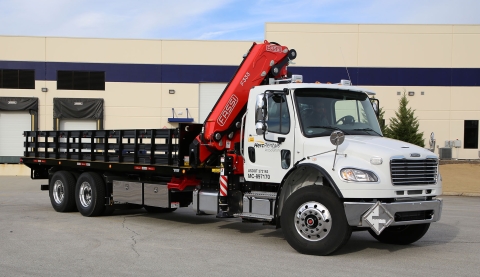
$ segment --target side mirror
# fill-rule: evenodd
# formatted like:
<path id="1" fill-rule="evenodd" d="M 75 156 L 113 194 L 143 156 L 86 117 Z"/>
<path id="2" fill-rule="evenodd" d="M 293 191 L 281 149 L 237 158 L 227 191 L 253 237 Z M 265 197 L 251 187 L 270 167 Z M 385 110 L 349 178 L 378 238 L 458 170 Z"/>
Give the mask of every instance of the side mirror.
<path id="1" fill-rule="evenodd" d="M 257 135 L 261 135 L 264 134 L 267 129 L 267 125 L 266 122 L 268 119 L 268 113 L 266 95 L 265 93 L 263 94 L 258 94 L 256 100 L 255 113 L 256 131 Z"/>
<path id="2" fill-rule="evenodd" d="M 263 120 L 264 116 L 264 108 L 265 104 L 264 99 L 264 94 L 260 94 L 256 97 L 255 116 L 255 122 L 257 122 Z"/>
<path id="3" fill-rule="evenodd" d="M 330 136 L 330 142 L 334 145 L 338 147 L 339 145 L 343 144 L 344 140 L 345 140 L 345 136 L 343 132 L 339 130 L 335 130 L 337 131 L 333 131 Z"/>
<path id="4" fill-rule="evenodd" d="M 337 154 L 339 145 L 343 144 L 344 140 L 345 140 L 345 136 L 343 132 L 339 130 L 336 130 L 331 133 L 330 138 L 329 138 L 331 143 L 336 146 L 334 160 L 332 170 L 336 169 L 335 168 L 336 158 L 337 155 L 344 155 L 346 158 L 346 154 Z"/>
<path id="5" fill-rule="evenodd" d="M 267 124 L 263 122 L 260 121 L 256 123 L 256 134 L 259 135 L 263 135 L 267 129 Z"/>
<path id="6" fill-rule="evenodd" d="M 370 99 L 373 109 L 378 119 L 379 115 L 379 100 L 377 99 Z"/>

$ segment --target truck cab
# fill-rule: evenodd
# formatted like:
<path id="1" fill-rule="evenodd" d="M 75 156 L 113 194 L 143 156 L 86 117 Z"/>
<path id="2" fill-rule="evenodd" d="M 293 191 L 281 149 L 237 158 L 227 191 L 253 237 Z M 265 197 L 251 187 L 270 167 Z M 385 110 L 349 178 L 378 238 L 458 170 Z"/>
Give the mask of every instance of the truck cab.
<path id="1" fill-rule="evenodd" d="M 359 87 L 342 84 L 315 84 L 299 83 L 277 84 L 252 88 L 248 102 L 243 143 L 245 180 L 251 182 L 276 183 L 280 185 L 276 202 L 276 217 L 280 219 L 278 224 L 293 234 L 286 238 L 292 246 L 301 252 L 308 253 L 308 249 L 301 246 L 303 240 L 321 243 L 330 232 L 325 226 L 336 228 L 332 222 L 346 220 L 343 229 L 360 230 L 366 228 L 380 241 L 405 244 L 418 240 L 424 235 L 430 223 L 440 219 L 442 201 L 434 198 L 442 192 L 441 178 L 438 169 L 438 158 L 432 152 L 411 144 L 383 137 L 374 108 L 378 103 L 368 97 L 375 93 Z M 311 194 L 324 195 L 326 201 L 338 202 L 336 206 L 322 203 L 318 197 L 312 199 Z M 406 240 L 403 229 L 406 225 L 411 229 Z M 334 219 L 335 209 L 341 209 L 343 214 Z M 309 214 L 323 213 L 329 216 L 308 217 Z M 343 236 L 349 236 L 348 231 Z"/>

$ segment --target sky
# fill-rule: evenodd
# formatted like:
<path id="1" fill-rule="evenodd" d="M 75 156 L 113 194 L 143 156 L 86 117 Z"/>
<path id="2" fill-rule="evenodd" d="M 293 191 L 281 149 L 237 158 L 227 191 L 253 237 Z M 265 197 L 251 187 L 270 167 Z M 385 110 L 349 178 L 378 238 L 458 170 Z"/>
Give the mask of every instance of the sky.
<path id="1" fill-rule="evenodd" d="M 164 39 L 200 40 L 227 40 L 260 41 L 264 39 L 265 22 L 358 24 L 480 24 L 480 0 L 304 0 L 175 0 L 171 1 L 159 0 L 6 0 L 0 0 L 0 35 L 23 36 L 72 37 L 103 38 Z"/>

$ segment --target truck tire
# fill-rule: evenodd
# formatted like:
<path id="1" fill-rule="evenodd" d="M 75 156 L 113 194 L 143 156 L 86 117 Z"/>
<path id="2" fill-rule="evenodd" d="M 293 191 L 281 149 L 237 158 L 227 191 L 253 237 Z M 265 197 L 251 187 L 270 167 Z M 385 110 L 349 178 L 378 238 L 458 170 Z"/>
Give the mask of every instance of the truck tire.
<path id="1" fill-rule="evenodd" d="M 52 206 L 56 212 L 71 212 L 76 210 L 75 199 L 75 179 L 69 172 L 65 171 L 59 171 L 55 172 L 50 181 L 49 190 L 49 195 L 51 202 Z"/>
<path id="2" fill-rule="evenodd" d="M 149 213 L 170 213 L 175 211 L 177 209 L 175 208 L 165 208 L 149 206 L 144 206 L 144 209 Z"/>
<path id="3" fill-rule="evenodd" d="M 101 215 L 105 209 L 105 184 L 101 176 L 94 172 L 86 172 L 81 174 L 78 178 L 76 185 L 75 193 L 76 205 L 80 213 L 84 216 L 90 217 L 97 216 Z"/>
<path id="4" fill-rule="evenodd" d="M 77 181 L 81 173 L 77 171 L 69 171 L 69 174 L 70 172 L 75 179 L 75 183 L 76 181 L 76 179 Z"/>
<path id="5" fill-rule="evenodd" d="M 371 235 L 380 242 L 388 244 L 407 245 L 415 242 L 422 238 L 426 233 L 429 229 L 430 223 L 423 224 L 408 225 L 396 226 L 392 226 L 388 227 L 378 236 L 374 231 L 370 229 L 368 230 Z"/>
<path id="6" fill-rule="evenodd" d="M 318 255 L 327 255 L 332 253 L 343 246 L 351 236 L 352 230 L 346 219 L 343 205 L 331 188 L 323 186 L 314 185 L 299 189 L 292 194 L 286 201 L 283 208 L 280 220 L 284 235 L 287 241 L 294 249 L 303 254 Z"/>

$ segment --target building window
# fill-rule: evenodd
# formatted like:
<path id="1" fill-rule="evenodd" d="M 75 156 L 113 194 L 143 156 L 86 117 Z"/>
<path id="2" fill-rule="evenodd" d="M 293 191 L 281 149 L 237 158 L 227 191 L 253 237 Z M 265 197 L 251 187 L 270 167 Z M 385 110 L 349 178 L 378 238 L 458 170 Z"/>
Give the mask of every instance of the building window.
<path id="1" fill-rule="evenodd" d="M 478 145 L 479 125 L 479 120 L 465 120 L 464 123 L 464 148 L 467 149 L 478 149 Z"/>
<path id="2" fill-rule="evenodd" d="M 57 89 L 60 90 L 105 90 L 105 72 L 91 71 L 57 71 Z"/>
<path id="3" fill-rule="evenodd" d="M 0 69 L 0 88 L 11 89 L 35 89 L 35 70 L 18 70 L 4 69 Z"/>

